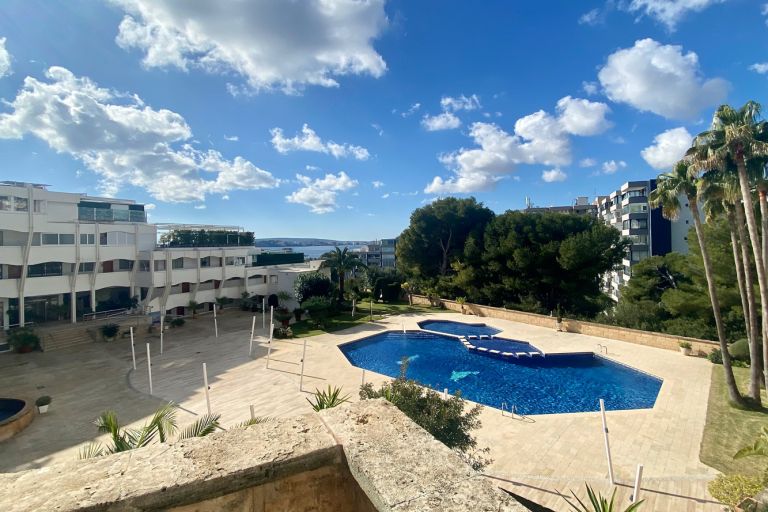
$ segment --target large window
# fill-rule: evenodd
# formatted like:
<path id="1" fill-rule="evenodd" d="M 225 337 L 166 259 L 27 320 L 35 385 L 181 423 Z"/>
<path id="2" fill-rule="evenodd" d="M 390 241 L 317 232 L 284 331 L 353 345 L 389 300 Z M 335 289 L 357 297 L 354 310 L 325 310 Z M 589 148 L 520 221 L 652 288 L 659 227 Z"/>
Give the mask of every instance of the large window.
<path id="1" fill-rule="evenodd" d="M 629 220 L 623 220 L 623 229 L 647 229 L 647 219 L 631 219 Z"/>
<path id="2" fill-rule="evenodd" d="M 27 212 L 29 207 L 28 203 L 28 199 L 26 198 L 18 197 L 14 197 L 15 211 L 20 211 Z"/>
<path id="3" fill-rule="evenodd" d="M 111 231 L 113 232 L 100 233 L 100 245 L 105 246 L 116 246 L 133 245 L 135 242 L 135 235 L 131 233 L 119 232 Z"/>
<path id="4" fill-rule="evenodd" d="M 9 196 L 0 196 L 0 211 L 10 211 L 11 209 L 11 197 Z"/>
<path id="5" fill-rule="evenodd" d="M 80 234 L 80 244 L 83 245 L 94 245 L 95 243 L 95 235 L 93 234 Z"/>
<path id="6" fill-rule="evenodd" d="M 153 270 L 158 271 L 165 271 L 166 269 L 166 264 L 165 260 L 155 260 L 154 265 L 155 269 Z"/>
<path id="7" fill-rule="evenodd" d="M 643 260 L 649 257 L 649 252 L 646 250 L 632 250 L 631 253 L 631 260 L 634 262 L 638 262 Z"/>
<path id="8" fill-rule="evenodd" d="M 42 233 L 41 237 L 42 245 L 74 245 L 74 234 L 66 234 L 46 233 Z"/>
<path id="9" fill-rule="evenodd" d="M 134 264 L 133 260 L 122 259 L 118 259 L 118 269 L 123 271 L 128 270 L 132 270 L 133 268 L 133 264 Z"/>
<path id="10" fill-rule="evenodd" d="M 95 267 L 95 263 L 93 262 L 81 262 L 79 266 L 79 273 L 93 273 Z"/>
<path id="11" fill-rule="evenodd" d="M 172 260 L 172 268 L 175 269 L 183 269 L 184 267 L 184 259 L 182 258 L 177 258 Z"/>
<path id="12" fill-rule="evenodd" d="M 149 260 L 139 260 L 139 271 L 144 272 L 149 272 L 150 270 L 150 264 Z"/>
<path id="13" fill-rule="evenodd" d="M 29 266 L 28 267 L 28 277 L 62 276 L 63 266 L 61 262 L 48 262 Z"/>

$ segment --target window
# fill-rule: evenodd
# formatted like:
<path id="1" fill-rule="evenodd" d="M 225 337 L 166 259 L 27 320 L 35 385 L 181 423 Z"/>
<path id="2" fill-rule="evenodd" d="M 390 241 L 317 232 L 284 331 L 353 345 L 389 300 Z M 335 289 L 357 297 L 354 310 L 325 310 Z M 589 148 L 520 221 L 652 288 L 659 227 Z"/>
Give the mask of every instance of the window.
<path id="1" fill-rule="evenodd" d="M 39 246 L 41 245 L 40 240 L 41 242 L 41 234 L 39 233 L 33 233 L 31 245 L 34 246 Z"/>
<path id="2" fill-rule="evenodd" d="M 28 211 L 29 206 L 28 205 L 28 199 L 26 198 L 18 197 L 14 197 L 15 209 L 17 211 L 24 211 L 24 212 Z"/>
<path id="3" fill-rule="evenodd" d="M 63 267 L 61 262 L 49 262 L 28 266 L 28 277 L 61 276 Z"/>
<path id="4" fill-rule="evenodd" d="M 200 267 L 203 268 L 210 267 L 211 265 L 211 258 L 208 256 L 200 259 Z"/>
<path id="5" fill-rule="evenodd" d="M 132 260 L 120 259 L 118 263 L 118 269 L 121 270 L 132 270 L 134 262 Z"/>
<path id="6" fill-rule="evenodd" d="M 175 269 L 183 269 L 184 267 L 184 263 L 183 258 L 177 258 L 172 260 L 172 268 Z"/>
<path id="7" fill-rule="evenodd" d="M 44 213 L 45 211 L 45 201 L 41 200 L 34 200 L 33 203 L 33 209 L 34 213 Z"/>
<path id="8" fill-rule="evenodd" d="M 147 260 L 139 260 L 139 271 L 144 272 L 149 272 L 150 270 L 150 262 Z"/>
<path id="9" fill-rule="evenodd" d="M 633 250 L 631 256 L 632 261 L 634 262 L 638 262 L 649 257 L 649 254 L 647 250 Z"/>
<path id="10" fill-rule="evenodd" d="M 80 244 L 83 245 L 94 245 L 95 241 L 95 235 L 93 234 L 80 234 Z"/>
<path id="11" fill-rule="evenodd" d="M 99 234 L 100 238 L 99 245 L 104 246 L 106 246 L 108 243 L 108 234 L 106 233 L 101 233 Z"/>
<path id="12" fill-rule="evenodd" d="M 631 240 L 633 244 L 648 244 L 648 236 L 646 235 L 630 235 L 629 237 Z"/>
<path id="13" fill-rule="evenodd" d="M 276 275 L 270 275 L 269 278 L 270 284 L 277 284 L 278 282 L 278 276 Z"/>
<path id="14" fill-rule="evenodd" d="M 647 219 L 631 219 L 623 221 L 623 229 L 647 229 Z"/>
<path id="15" fill-rule="evenodd" d="M 155 271 L 165 271 L 166 269 L 166 264 L 165 260 L 156 260 L 154 263 Z"/>
<path id="16" fill-rule="evenodd" d="M 43 233 L 42 236 L 42 244 L 45 245 L 58 245 L 58 234 Z"/>
<path id="17" fill-rule="evenodd" d="M 59 234 L 59 245 L 74 245 L 75 235 L 73 234 Z"/>
<path id="18" fill-rule="evenodd" d="M 11 197 L 9 196 L 0 196 L 0 211 L 10 211 L 11 209 Z"/>
<path id="19" fill-rule="evenodd" d="M 235 258 L 233 257 L 226 257 L 225 260 L 225 265 L 228 266 L 233 266 L 235 263 Z"/>
<path id="20" fill-rule="evenodd" d="M 117 232 L 108 232 L 107 235 L 107 245 L 110 246 L 115 246 L 120 245 L 119 242 L 119 233 Z"/>
<path id="21" fill-rule="evenodd" d="M 95 263 L 93 262 L 82 262 L 79 266 L 79 273 L 93 273 L 95 267 Z"/>

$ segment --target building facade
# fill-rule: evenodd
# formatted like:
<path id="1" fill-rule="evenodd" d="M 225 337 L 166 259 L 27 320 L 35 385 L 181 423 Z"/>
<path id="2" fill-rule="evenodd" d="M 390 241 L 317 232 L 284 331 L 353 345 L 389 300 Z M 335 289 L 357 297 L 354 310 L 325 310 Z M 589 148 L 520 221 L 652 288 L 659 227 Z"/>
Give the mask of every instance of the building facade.
<path id="1" fill-rule="evenodd" d="M 522 211 L 526 213 L 558 213 L 582 215 L 597 217 L 598 211 L 598 206 L 594 203 L 590 203 L 588 196 L 578 196 L 571 205 L 538 207 L 532 204 L 530 198 L 526 198 L 526 208 Z"/>
<path id="2" fill-rule="evenodd" d="M 358 253 L 362 262 L 368 266 L 384 268 L 396 268 L 396 243 L 397 239 L 381 239 L 362 247 Z"/>
<path id="3" fill-rule="evenodd" d="M 21 325 L 64 320 L 75 323 L 117 310 L 131 309 L 158 317 L 162 314 L 185 314 L 191 300 L 208 308 L 220 298 L 237 299 L 244 293 L 266 296 L 283 291 L 292 292 L 295 277 L 318 266 L 320 262 L 271 265 L 257 262 L 253 246 L 236 246 L 241 237 L 235 232 L 216 247 L 163 247 L 157 243 L 158 225 L 148 223 L 144 206 L 133 201 L 50 191 L 44 185 L 0 181 L 0 322 L 4 330 Z M 232 227 L 190 225 L 163 225 L 162 229 L 178 229 L 232 231 Z"/>

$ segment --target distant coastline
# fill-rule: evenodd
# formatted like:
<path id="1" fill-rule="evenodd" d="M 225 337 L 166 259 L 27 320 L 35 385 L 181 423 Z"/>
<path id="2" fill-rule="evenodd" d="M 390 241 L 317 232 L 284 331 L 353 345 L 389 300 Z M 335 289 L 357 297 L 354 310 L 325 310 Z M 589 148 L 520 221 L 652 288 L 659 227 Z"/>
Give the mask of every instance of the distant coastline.
<path id="1" fill-rule="evenodd" d="M 263 239 L 255 239 L 253 244 L 257 247 L 268 248 L 296 247 L 323 246 L 354 246 L 367 245 L 371 241 L 345 241 L 325 239 L 305 238 L 265 238 Z"/>

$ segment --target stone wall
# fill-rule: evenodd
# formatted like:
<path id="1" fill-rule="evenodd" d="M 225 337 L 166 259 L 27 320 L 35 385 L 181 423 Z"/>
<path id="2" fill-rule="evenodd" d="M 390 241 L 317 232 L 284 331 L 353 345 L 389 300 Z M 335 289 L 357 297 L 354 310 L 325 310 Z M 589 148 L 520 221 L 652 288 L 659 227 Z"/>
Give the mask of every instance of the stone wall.
<path id="1" fill-rule="evenodd" d="M 719 346 L 716 342 L 694 338 L 632 329 L 572 319 L 563 318 L 563 328 L 570 332 L 617 340 L 671 350 L 678 351 L 680 342 L 685 341 L 691 343 L 694 354 L 705 355 Z M 556 319 L 549 316 L 501 308 L 466 303 L 464 306 L 467 313 L 481 317 L 497 318 L 554 329 L 556 325 Z M 451 300 L 439 299 L 440 303 L 447 309 L 458 312 L 462 311 L 461 305 Z M 427 297 L 413 294 L 413 300 L 415 304 L 429 305 L 431 301 Z"/>
<path id="2" fill-rule="evenodd" d="M 341 512 L 396 511 L 485 511 L 520 512 L 527 510 L 464 463 L 456 454 L 415 424 L 391 404 L 382 400 L 367 400 L 316 413 L 283 420 L 273 420 L 246 428 L 235 429 L 170 444 L 156 444 L 140 449 L 84 461 L 74 461 L 41 469 L 0 475 L 0 510 L 7 512 L 54 510 L 59 512 L 117 510 L 134 511 L 167 510 L 178 512 L 251 511 Z"/>

